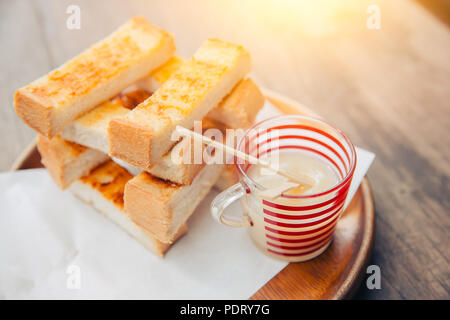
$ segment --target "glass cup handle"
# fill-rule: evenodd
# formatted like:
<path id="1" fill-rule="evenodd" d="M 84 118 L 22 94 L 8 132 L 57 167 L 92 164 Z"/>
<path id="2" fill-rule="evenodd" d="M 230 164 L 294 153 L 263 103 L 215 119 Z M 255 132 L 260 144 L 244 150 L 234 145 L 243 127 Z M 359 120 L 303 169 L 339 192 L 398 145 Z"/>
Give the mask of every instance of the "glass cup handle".
<path id="1" fill-rule="evenodd" d="M 218 195 L 214 199 L 211 204 L 211 213 L 214 219 L 220 223 L 228 226 L 239 227 L 248 227 L 251 225 L 248 217 L 243 215 L 240 220 L 229 219 L 223 214 L 225 209 L 232 203 L 240 198 L 246 194 L 246 190 L 243 184 L 239 182 L 223 191 Z"/>

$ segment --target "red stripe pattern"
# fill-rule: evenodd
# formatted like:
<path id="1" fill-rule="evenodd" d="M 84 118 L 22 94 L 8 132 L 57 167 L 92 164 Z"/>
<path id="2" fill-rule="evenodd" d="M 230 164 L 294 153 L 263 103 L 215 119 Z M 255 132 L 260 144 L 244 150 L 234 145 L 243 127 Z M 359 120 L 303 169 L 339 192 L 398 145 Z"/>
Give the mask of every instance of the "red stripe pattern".
<path id="1" fill-rule="evenodd" d="M 320 194 L 309 197 L 302 197 L 283 195 L 275 200 L 269 199 L 262 199 L 263 217 L 266 241 L 265 247 L 268 252 L 281 256 L 299 258 L 311 255 L 324 249 L 331 241 L 349 189 L 356 161 L 356 155 L 350 141 L 338 131 L 327 130 L 323 124 L 317 127 L 311 125 L 311 120 L 303 124 L 296 119 L 293 124 L 285 124 L 266 127 L 264 131 L 255 131 L 250 134 L 244 145 L 241 141 L 240 149 L 249 153 L 259 158 L 272 152 L 283 150 L 299 150 L 313 154 L 322 159 L 334 168 L 342 180 L 337 186 Z M 252 164 L 247 163 L 236 165 L 245 173 Z"/>

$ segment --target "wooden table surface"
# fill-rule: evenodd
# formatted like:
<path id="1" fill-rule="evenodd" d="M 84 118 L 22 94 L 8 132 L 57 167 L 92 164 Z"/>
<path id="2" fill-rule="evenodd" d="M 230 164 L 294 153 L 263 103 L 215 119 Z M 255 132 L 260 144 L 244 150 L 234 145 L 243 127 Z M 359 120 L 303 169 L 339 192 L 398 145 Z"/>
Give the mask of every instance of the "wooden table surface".
<path id="1" fill-rule="evenodd" d="M 254 61 L 252 77 L 261 85 L 291 97 L 311 108 L 347 133 L 355 144 L 375 152 L 377 157 L 368 175 L 374 192 L 376 212 L 376 239 L 371 263 L 381 268 L 381 290 L 368 290 L 364 281 L 355 298 L 383 299 L 450 298 L 450 164 L 450 31 L 441 11 L 434 12 L 411 0 L 341 0 L 301 1 L 285 0 L 195 1 L 49 0 L 0 0 L 0 103 L 0 147 L 2 151 L 0 170 L 7 171 L 15 159 L 36 134 L 16 117 L 12 105 L 14 90 L 51 70 L 110 32 L 133 15 L 140 14 L 174 34 L 180 55 L 188 58 L 207 37 L 217 37 L 243 44 L 251 51 Z M 66 29 L 67 7 L 72 4 L 80 5 L 81 13 L 81 30 Z M 381 29 L 369 29 L 366 23 L 371 14 L 366 11 L 373 3 L 380 8 Z"/>

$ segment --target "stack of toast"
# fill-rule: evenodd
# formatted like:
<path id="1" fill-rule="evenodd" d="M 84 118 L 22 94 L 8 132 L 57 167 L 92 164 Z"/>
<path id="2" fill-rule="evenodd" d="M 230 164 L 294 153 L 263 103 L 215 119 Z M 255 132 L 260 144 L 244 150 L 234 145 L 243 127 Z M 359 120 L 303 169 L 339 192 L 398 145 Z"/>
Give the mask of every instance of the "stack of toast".
<path id="1" fill-rule="evenodd" d="M 16 91 L 14 101 L 16 112 L 27 124 L 38 132 L 38 148 L 44 165 L 60 189 L 67 189 L 115 222 L 148 249 L 161 257 L 177 239 L 187 232 L 187 221 L 201 201 L 216 183 L 222 188 L 233 181 L 233 170 L 223 164 L 181 163 L 174 161 L 171 152 L 184 141 L 174 140 L 172 135 L 177 124 L 192 129 L 195 121 L 203 121 L 203 129 L 217 128 L 222 131 L 228 128 L 249 128 L 264 103 L 264 97 L 256 84 L 246 76 L 251 66 L 250 54 L 242 46 L 215 39 L 206 40 L 190 59 L 185 60 L 177 56 L 173 35 L 149 23 L 144 17 L 134 17 L 109 36 L 58 68 L 28 85 Z"/>

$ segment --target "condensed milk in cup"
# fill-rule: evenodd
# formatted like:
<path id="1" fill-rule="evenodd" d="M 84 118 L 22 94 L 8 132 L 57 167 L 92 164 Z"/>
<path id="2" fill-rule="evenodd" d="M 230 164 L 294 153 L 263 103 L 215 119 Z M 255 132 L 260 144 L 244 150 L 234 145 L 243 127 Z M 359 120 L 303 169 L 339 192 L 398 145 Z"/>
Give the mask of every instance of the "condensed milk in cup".
<path id="1" fill-rule="evenodd" d="M 305 261 L 316 257 L 326 250 L 332 241 L 334 231 L 346 199 L 356 165 L 356 151 L 350 140 L 339 130 L 321 120 L 306 116 L 292 115 L 272 117 L 251 127 L 240 140 L 237 149 L 248 154 L 271 163 L 285 172 L 300 173 L 312 179 L 313 185 L 307 186 L 289 181 L 259 165 L 235 159 L 239 182 L 219 194 L 211 204 L 211 211 L 214 218 L 227 226 L 243 226 L 248 227 L 251 238 L 257 247 L 271 257 L 294 262 Z M 244 214 L 239 220 L 224 214 L 225 207 L 240 198 Z"/>

